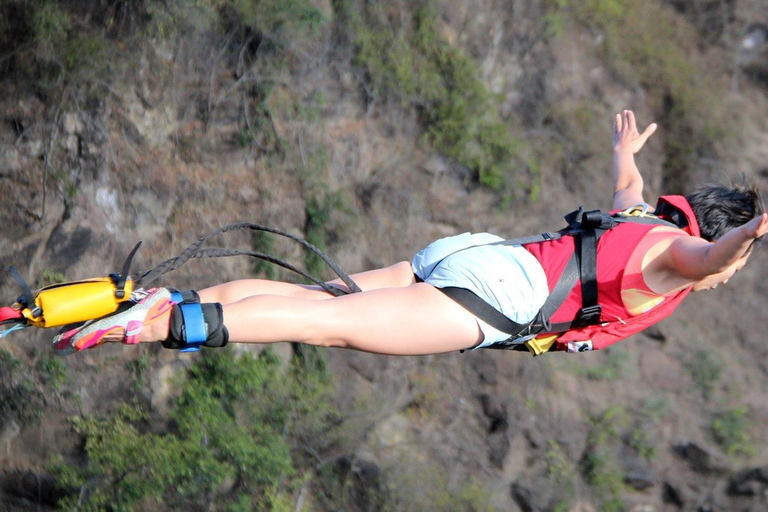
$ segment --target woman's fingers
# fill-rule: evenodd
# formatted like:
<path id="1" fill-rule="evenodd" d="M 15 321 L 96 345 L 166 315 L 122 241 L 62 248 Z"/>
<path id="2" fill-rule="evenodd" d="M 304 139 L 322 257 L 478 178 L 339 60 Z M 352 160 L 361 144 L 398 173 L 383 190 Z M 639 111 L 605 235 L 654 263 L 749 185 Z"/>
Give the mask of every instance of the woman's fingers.
<path id="1" fill-rule="evenodd" d="M 768 232 L 768 214 L 764 213 L 759 217 L 760 220 L 756 230 L 755 237 L 760 237 L 764 235 Z"/>
<path id="2" fill-rule="evenodd" d="M 626 121 L 629 129 L 631 131 L 636 131 L 636 122 L 633 111 L 631 110 L 625 110 Z"/>
<path id="3" fill-rule="evenodd" d="M 747 225 L 747 235 L 753 238 L 758 238 L 764 235 L 768 232 L 768 213 L 763 213 L 763 214 L 751 220 Z"/>
<path id="4" fill-rule="evenodd" d="M 657 127 L 656 123 L 651 123 L 645 130 L 642 135 L 643 139 L 646 140 L 656 131 Z"/>

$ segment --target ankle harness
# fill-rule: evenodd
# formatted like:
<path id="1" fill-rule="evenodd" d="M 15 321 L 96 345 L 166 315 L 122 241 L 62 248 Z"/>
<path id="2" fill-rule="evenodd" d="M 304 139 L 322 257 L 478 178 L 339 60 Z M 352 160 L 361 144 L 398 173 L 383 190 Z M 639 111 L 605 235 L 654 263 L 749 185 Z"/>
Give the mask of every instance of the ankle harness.
<path id="1" fill-rule="evenodd" d="M 171 289 L 171 302 L 175 303 L 171 313 L 169 338 L 161 342 L 163 347 L 169 349 L 177 349 L 183 352 L 194 352 L 199 351 L 201 346 L 216 348 L 224 347 L 228 341 L 228 332 L 223 323 L 223 311 L 220 303 L 200 303 L 199 295 L 193 290 L 180 291 Z"/>

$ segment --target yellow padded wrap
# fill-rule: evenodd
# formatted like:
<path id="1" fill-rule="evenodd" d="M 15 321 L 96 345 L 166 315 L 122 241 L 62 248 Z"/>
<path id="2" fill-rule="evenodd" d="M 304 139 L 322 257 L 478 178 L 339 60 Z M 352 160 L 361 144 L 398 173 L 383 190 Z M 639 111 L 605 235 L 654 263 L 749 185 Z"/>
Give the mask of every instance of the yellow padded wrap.
<path id="1" fill-rule="evenodd" d="M 107 277 L 54 285 L 41 289 L 35 297 L 35 304 L 42 311 L 42 315 L 36 318 L 32 318 L 32 313 L 29 309 L 25 309 L 21 312 L 31 325 L 46 328 L 66 325 L 98 318 L 115 312 L 121 302 L 128 300 L 133 289 L 133 283 L 129 278 L 124 287 L 125 295 L 122 299 L 115 298 L 116 286 L 113 280 Z"/>
<path id="2" fill-rule="evenodd" d="M 525 344 L 533 356 L 538 356 L 550 350 L 559 336 L 558 334 L 553 334 L 551 335 L 542 336 L 526 341 Z"/>

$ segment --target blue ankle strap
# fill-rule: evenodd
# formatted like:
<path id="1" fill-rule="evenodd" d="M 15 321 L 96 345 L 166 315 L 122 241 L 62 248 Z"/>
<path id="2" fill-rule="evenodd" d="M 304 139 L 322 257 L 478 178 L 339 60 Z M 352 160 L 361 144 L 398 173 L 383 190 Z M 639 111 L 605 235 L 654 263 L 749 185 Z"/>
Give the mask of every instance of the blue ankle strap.
<path id="1" fill-rule="evenodd" d="M 182 294 L 178 291 L 171 291 L 170 294 L 170 301 L 174 304 L 179 304 L 185 301 L 184 300 L 182 296 Z"/>
<path id="2" fill-rule="evenodd" d="M 185 345 L 181 348 L 180 352 L 197 352 L 207 339 L 206 325 L 201 304 L 197 303 L 181 304 L 179 306 L 182 315 L 185 331 Z M 172 293 L 171 299 L 173 302 L 174 298 Z"/>

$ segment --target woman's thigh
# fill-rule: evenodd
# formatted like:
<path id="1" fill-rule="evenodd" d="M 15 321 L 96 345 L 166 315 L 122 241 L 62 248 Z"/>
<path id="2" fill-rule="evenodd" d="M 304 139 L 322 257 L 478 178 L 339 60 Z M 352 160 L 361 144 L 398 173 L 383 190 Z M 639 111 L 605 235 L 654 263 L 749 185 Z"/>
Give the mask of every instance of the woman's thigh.
<path id="1" fill-rule="evenodd" d="M 224 307 L 224 320 L 232 341 L 264 343 L 292 341 L 327 347 L 339 347 L 389 355 L 421 355 L 442 353 L 472 348 L 484 340 L 475 317 L 464 308 L 431 285 L 420 283 L 405 287 L 382 288 L 321 301 L 279 296 L 254 296 Z"/>

